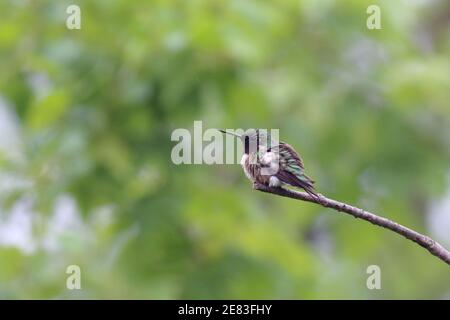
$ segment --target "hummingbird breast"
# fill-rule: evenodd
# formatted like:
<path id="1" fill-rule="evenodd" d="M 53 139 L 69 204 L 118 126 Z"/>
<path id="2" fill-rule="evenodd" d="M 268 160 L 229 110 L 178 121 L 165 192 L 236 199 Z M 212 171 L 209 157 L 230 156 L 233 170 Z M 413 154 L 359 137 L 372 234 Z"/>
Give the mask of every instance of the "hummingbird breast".
<path id="1" fill-rule="evenodd" d="M 262 168 L 260 163 L 256 161 L 255 156 L 256 158 L 256 154 L 244 154 L 242 157 L 241 161 L 241 165 L 247 178 L 253 182 L 255 182 L 261 184 L 268 185 L 270 180 L 271 175 L 269 174 L 262 174 Z"/>

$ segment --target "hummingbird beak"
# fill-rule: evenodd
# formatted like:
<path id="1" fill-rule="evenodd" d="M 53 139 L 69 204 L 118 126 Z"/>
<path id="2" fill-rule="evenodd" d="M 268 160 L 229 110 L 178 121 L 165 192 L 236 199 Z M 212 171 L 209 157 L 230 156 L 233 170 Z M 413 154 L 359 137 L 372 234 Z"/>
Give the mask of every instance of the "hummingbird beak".
<path id="1" fill-rule="evenodd" d="M 241 138 L 241 135 L 237 134 L 238 133 L 230 132 L 225 130 L 219 129 L 220 132 L 228 134 L 235 136 L 239 138 Z"/>

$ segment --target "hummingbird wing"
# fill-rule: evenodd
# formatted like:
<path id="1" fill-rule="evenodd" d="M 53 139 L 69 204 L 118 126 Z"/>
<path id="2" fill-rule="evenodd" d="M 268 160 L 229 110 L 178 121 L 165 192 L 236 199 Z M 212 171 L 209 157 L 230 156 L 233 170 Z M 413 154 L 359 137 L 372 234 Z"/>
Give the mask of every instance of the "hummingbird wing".
<path id="1" fill-rule="evenodd" d="M 305 174 L 304 165 L 302 160 L 298 153 L 289 145 L 281 141 L 278 146 L 280 166 L 276 177 L 283 182 L 295 187 L 298 187 L 303 189 L 307 192 L 314 195 L 316 194 L 313 185 L 314 181 Z"/>

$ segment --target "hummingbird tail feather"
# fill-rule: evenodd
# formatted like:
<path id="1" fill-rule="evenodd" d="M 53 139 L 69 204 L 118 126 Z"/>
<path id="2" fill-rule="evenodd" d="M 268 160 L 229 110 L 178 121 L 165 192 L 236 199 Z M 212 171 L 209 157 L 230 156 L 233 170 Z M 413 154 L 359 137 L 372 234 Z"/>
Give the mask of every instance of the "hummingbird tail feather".
<path id="1" fill-rule="evenodd" d="M 310 195 L 314 197 L 318 197 L 318 196 L 313 185 L 314 182 L 306 176 L 304 176 L 308 179 L 305 181 L 303 180 L 299 181 L 298 186 L 299 187 L 303 189 Z"/>
<path id="2" fill-rule="evenodd" d="M 316 182 L 314 180 L 305 174 L 303 174 L 306 179 L 307 179 L 310 184 L 314 184 Z"/>
<path id="3" fill-rule="evenodd" d="M 310 186 L 306 186 L 308 187 L 302 187 L 307 193 L 315 198 L 318 198 L 318 195 L 315 190 L 314 187 Z"/>
<path id="4" fill-rule="evenodd" d="M 295 187 L 303 189 L 310 195 L 316 198 L 318 198 L 318 196 L 313 185 L 314 181 L 307 176 L 303 174 L 303 175 L 298 176 L 287 171 L 283 170 L 278 173 L 277 177 L 283 182 Z"/>

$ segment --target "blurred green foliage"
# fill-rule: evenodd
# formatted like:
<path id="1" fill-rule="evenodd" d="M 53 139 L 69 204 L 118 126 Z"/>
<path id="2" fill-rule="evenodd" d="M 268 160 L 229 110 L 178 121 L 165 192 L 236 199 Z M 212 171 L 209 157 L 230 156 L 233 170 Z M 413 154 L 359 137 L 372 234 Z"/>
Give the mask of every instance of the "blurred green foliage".
<path id="1" fill-rule="evenodd" d="M 432 232 L 430 208 L 446 195 L 450 157 L 450 5 L 448 1 L 283 0 L 160 1 L 44 1 L 0 1 L 0 119 L 0 207 L 0 298 L 193 298 L 272 298 L 276 299 L 357 298 L 448 298 L 450 294 L 450 268 L 415 244 L 391 232 L 314 205 L 255 192 L 238 165 L 174 165 L 171 161 L 171 132 L 176 128 L 192 128 L 194 120 L 202 120 L 205 128 L 279 128 L 281 140 L 287 141 L 302 153 L 309 174 L 316 179 L 318 190 L 330 197 L 361 206 L 433 236 L 450 248 L 450 241 Z M 65 25 L 66 9 L 71 3 L 81 6 L 82 30 L 68 30 Z M 81 266 L 82 290 L 66 290 L 66 267 L 73 264 Z M 382 30 L 366 29 L 366 8 L 373 3 L 381 7 Z M 368 290 L 366 268 L 374 263 L 382 268 L 382 290 Z M 449 220 L 449 207 L 439 218 Z"/>

